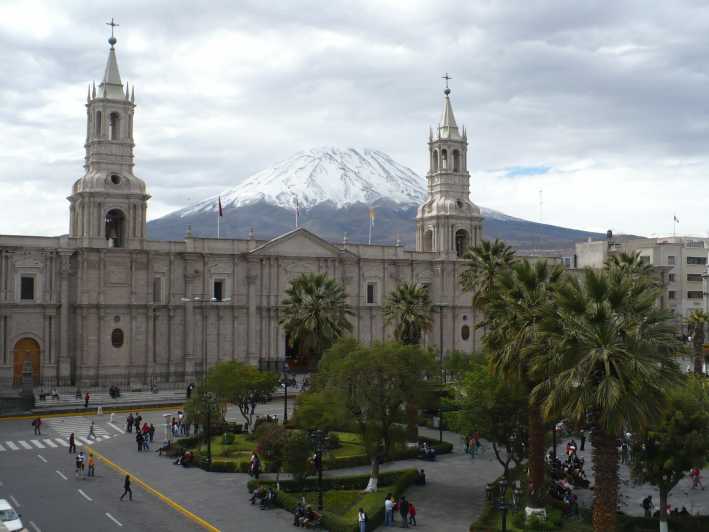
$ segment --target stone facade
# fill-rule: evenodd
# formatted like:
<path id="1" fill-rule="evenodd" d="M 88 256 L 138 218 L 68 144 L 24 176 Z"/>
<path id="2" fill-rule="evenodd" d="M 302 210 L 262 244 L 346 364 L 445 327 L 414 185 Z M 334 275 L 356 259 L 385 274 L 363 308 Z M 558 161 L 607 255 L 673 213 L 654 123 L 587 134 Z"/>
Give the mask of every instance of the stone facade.
<path id="1" fill-rule="evenodd" d="M 471 352 L 479 348 L 475 312 L 471 305 L 471 294 L 461 291 L 458 280 L 465 263 L 457 256 L 461 244 L 475 244 L 482 238 L 480 210 L 468 200 L 467 139 L 458 133 L 447 91 L 437 142 L 454 143 L 459 166 L 429 169 L 429 196 L 417 219 L 417 251 L 410 251 L 398 246 L 332 244 L 301 228 L 268 241 L 195 238 L 188 235 L 181 241 L 150 241 L 144 238 L 148 198 L 145 183 L 133 174 L 133 127 L 134 97 L 121 83 L 112 40 L 104 81 L 87 98 L 86 174 L 74 184 L 70 201 L 70 235 L 60 237 L 0 236 L 0 382 L 3 387 L 17 381 L 19 367 L 31 362 L 36 384 L 94 386 L 112 383 L 185 382 L 220 360 L 241 360 L 260 366 L 280 367 L 288 351 L 285 333 L 279 325 L 280 304 L 291 280 L 303 272 L 324 272 L 343 283 L 354 312 L 353 335 L 365 343 L 391 338 L 393 328 L 384 323 L 381 306 L 387 294 L 402 281 L 414 281 L 428 285 L 436 310 L 433 329 L 424 341 L 443 355 L 452 350 Z M 429 229 L 436 244 L 435 249 L 425 243 Z"/>

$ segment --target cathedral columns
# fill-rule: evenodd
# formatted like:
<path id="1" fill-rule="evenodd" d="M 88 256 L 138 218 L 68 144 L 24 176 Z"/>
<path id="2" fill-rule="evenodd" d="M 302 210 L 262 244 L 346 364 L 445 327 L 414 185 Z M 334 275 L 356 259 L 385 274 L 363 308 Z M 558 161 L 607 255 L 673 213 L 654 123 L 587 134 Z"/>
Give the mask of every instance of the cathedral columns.
<path id="1" fill-rule="evenodd" d="M 72 361 L 69 352 L 69 315 L 70 311 L 69 290 L 70 260 L 71 252 L 60 252 L 60 322 L 59 326 L 60 344 L 60 350 L 58 360 L 58 374 L 60 383 L 69 383 L 66 381 L 73 381 L 72 376 Z"/>

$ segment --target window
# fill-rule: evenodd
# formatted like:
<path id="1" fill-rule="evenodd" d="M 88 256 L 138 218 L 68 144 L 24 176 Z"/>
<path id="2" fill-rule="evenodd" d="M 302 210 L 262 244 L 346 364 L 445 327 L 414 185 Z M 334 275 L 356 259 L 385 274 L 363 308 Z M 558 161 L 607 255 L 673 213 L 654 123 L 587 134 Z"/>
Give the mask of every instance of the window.
<path id="1" fill-rule="evenodd" d="M 426 251 L 433 251 L 433 231 L 429 229 L 430 230 L 428 230 L 424 232 L 423 241 L 423 250 Z"/>
<path id="2" fill-rule="evenodd" d="M 461 339 L 465 341 L 469 339 L 470 335 L 470 327 L 467 325 L 463 325 L 461 329 Z"/>
<path id="3" fill-rule="evenodd" d="M 224 280 L 215 280 L 213 286 L 213 294 L 212 299 L 215 301 L 223 301 L 223 292 Z"/>
<path id="4" fill-rule="evenodd" d="M 702 299 L 703 297 L 703 292 L 701 291 L 688 291 L 687 294 L 687 298 L 690 299 Z"/>
<path id="5" fill-rule="evenodd" d="M 372 305 L 376 303 L 376 283 L 371 282 L 367 284 L 366 301 L 367 304 Z"/>
<path id="6" fill-rule="evenodd" d="M 702 274 L 687 274 L 687 281 L 690 282 L 701 282 L 702 280 Z"/>
<path id="7" fill-rule="evenodd" d="M 448 169 L 448 165 L 447 150 L 443 149 L 442 151 L 441 149 L 441 168 L 442 170 L 446 170 Z"/>
<path id="8" fill-rule="evenodd" d="M 672 290 L 671 290 L 669 291 L 668 292 L 668 299 L 671 300 L 675 300 L 676 292 Z"/>
<path id="9" fill-rule="evenodd" d="M 116 209 L 112 209 L 106 214 L 105 224 L 106 238 L 109 242 L 109 247 L 123 247 L 124 243 L 125 223 L 125 217 L 122 211 Z"/>
<path id="10" fill-rule="evenodd" d="M 674 273 L 670 273 L 669 275 L 668 273 L 668 281 L 671 282 L 675 282 L 676 280 L 676 275 Z"/>
<path id="11" fill-rule="evenodd" d="M 650 256 L 643 255 L 639 257 L 641 263 L 645 264 L 649 264 L 650 262 Z"/>
<path id="12" fill-rule="evenodd" d="M 668 256 L 667 259 L 667 264 L 670 265 L 675 265 L 675 256 Z"/>
<path id="13" fill-rule="evenodd" d="M 114 348 L 119 348 L 123 346 L 124 340 L 124 334 L 122 329 L 117 328 L 112 331 L 111 336 L 111 343 Z"/>
<path id="14" fill-rule="evenodd" d="M 464 230 L 460 229 L 455 234 L 455 248 L 457 257 L 462 258 L 468 246 L 468 233 Z"/>
<path id="15" fill-rule="evenodd" d="M 35 280 L 34 276 L 22 276 L 20 282 L 21 280 L 20 289 L 20 299 L 24 301 L 33 301 L 35 298 Z"/>
<path id="16" fill-rule="evenodd" d="M 96 114 L 96 119 L 95 128 L 96 136 L 100 136 L 101 135 L 102 125 L 102 115 L 101 111 L 97 111 Z"/>
<path id="17" fill-rule="evenodd" d="M 453 153 L 453 171 L 455 172 L 459 172 L 460 170 L 460 153 L 458 150 L 454 150 Z"/>
<path id="18" fill-rule="evenodd" d="M 119 185 L 121 180 L 120 176 L 116 174 L 112 174 L 110 180 L 111 178 L 111 182 L 115 185 Z"/>
<path id="19" fill-rule="evenodd" d="M 687 259 L 687 264 L 690 265 L 706 265 L 707 263 L 707 258 L 705 257 L 694 257 L 688 256 Z"/>
<path id="20" fill-rule="evenodd" d="M 153 303 L 158 304 L 163 304 L 162 293 L 162 277 L 155 277 L 153 280 Z"/>
<path id="21" fill-rule="evenodd" d="M 434 150 L 432 154 L 432 169 L 433 171 L 437 171 L 439 166 L 438 151 Z"/>
<path id="22" fill-rule="evenodd" d="M 116 112 L 110 114 L 109 119 L 109 136 L 110 140 L 116 140 L 120 138 L 120 114 Z"/>

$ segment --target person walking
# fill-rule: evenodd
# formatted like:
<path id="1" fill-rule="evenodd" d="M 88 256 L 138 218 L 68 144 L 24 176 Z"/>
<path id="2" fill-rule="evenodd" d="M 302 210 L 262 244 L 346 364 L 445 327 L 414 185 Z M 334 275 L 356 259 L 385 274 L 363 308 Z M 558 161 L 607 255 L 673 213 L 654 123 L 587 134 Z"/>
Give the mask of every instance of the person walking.
<path id="1" fill-rule="evenodd" d="M 701 490 L 704 490 L 704 487 L 701 481 L 701 470 L 697 467 L 693 467 L 690 472 L 690 476 L 692 483 L 691 489 L 701 488 Z"/>
<path id="2" fill-rule="evenodd" d="M 391 494 L 387 494 L 384 503 L 385 514 L 384 519 L 384 526 L 386 527 L 393 526 L 394 522 L 393 517 L 393 502 L 391 498 Z"/>
<path id="3" fill-rule="evenodd" d="M 80 455 L 77 454 L 75 458 L 75 476 L 78 480 L 81 470 L 81 459 Z"/>
<path id="4" fill-rule="evenodd" d="M 131 433 L 133 428 L 134 420 L 133 416 L 130 412 L 126 419 L 126 432 Z"/>
<path id="5" fill-rule="evenodd" d="M 95 477 L 95 461 L 93 453 L 89 453 L 88 462 L 88 474 L 87 476 L 91 477 Z"/>
<path id="6" fill-rule="evenodd" d="M 409 527 L 408 519 L 409 509 L 409 504 L 405 496 L 402 496 L 399 502 L 399 512 L 402 519 L 402 525 L 404 529 Z"/>
<path id="7" fill-rule="evenodd" d="M 142 418 L 138 413 L 136 413 L 134 423 L 136 432 L 138 432 L 140 430 Z"/>
<path id="8" fill-rule="evenodd" d="M 136 435 L 136 441 L 138 448 L 138 450 L 140 453 L 143 449 L 143 436 L 141 432 L 137 430 Z"/>
<path id="9" fill-rule="evenodd" d="M 359 532 L 366 532 L 366 528 L 367 518 L 366 514 L 363 508 L 360 507 L 358 511 L 358 520 Z"/>
<path id="10" fill-rule="evenodd" d="M 129 496 L 129 500 L 132 501 L 132 494 L 130 476 L 126 474 L 124 482 L 124 491 L 120 498 L 121 502 L 127 493 Z"/>
<path id="11" fill-rule="evenodd" d="M 644 514 L 645 518 L 651 518 L 652 516 L 652 510 L 654 506 L 652 501 L 652 497 L 653 496 L 649 495 L 642 501 L 642 506 L 644 510 Z"/>
<path id="12" fill-rule="evenodd" d="M 580 433 L 580 451 L 584 451 L 585 450 L 586 436 L 586 431 L 582 429 Z"/>
<path id="13" fill-rule="evenodd" d="M 69 437 L 69 453 L 76 453 L 75 434 L 72 432 Z"/>
<path id="14" fill-rule="evenodd" d="M 88 435 L 87 438 L 96 439 L 95 429 L 95 425 L 94 421 L 91 421 L 91 422 Z"/>
<path id="15" fill-rule="evenodd" d="M 155 427 L 153 423 L 150 423 L 149 432 L 149 440 L 151 444 L 154 440 Z"/>
<path id="16" fill-rule="evenodd" d="M 416 518 L 416 509 L 413 503 L 409 501 L 408 506 L 409 504 L 409 510 L 408 508 L 409 513 L 408 516 L 409 520 L 409 524 L 415 526 L 417 525 Z"/>
<path id="17" fill-rule="evenodd" d="M 88 408 L 89 400 L 90 400 L 90 396 L 89 392 L 86 392 L 84 400 L 85 400 L 85 408 Z"/>
<path id="18" fill-rule="evenodd" d="M 41 419 L 42 418 L 38 417 L 33 420 L 32 425 L 34 428 L 34 434 L 37 435 L 41 435 Z"/>

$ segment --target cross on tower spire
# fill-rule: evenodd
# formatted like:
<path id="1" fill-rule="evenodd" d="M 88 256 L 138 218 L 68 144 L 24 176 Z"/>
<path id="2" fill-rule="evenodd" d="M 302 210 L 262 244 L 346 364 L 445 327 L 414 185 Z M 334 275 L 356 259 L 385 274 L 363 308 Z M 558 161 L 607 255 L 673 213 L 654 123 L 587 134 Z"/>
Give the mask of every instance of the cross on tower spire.
<path id="1" fill-rule="evenodd" d="M 107 25 L 111 26 L 111 36 L 108 41 L 112 48 L 115 44 L 116 44 L 117 40 L 114 35 L 114 29 L 119 26 L 119 24 L 114 22 L 113 16 L 110 22 L 106 22 L 106 26 Z"/>
<path id="2" fill-rule="evenodd" d="M 446 72 L 444 76 L 441 78 L 445 80 L 445 88 L 444 92 L 446 95 L 450 94 L 449 83 L 448 85 L 449 80 L 454 79 Z"/>

